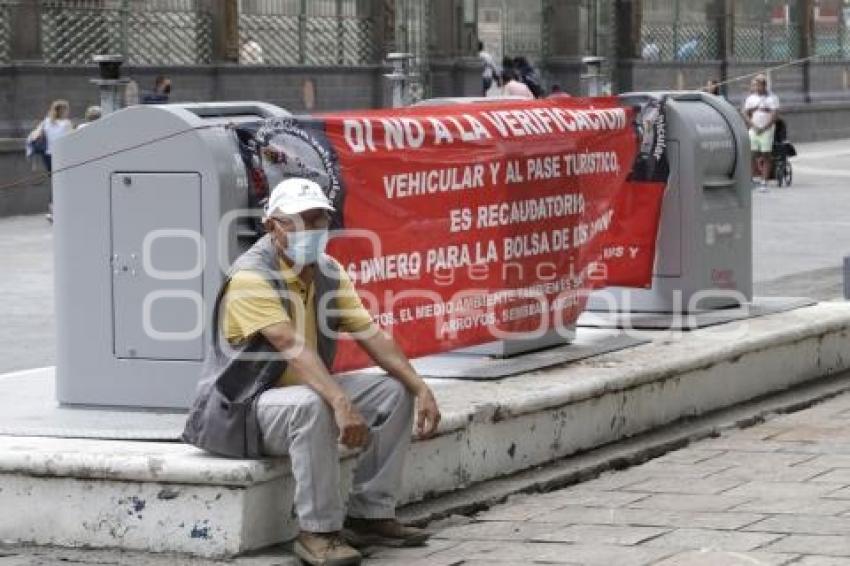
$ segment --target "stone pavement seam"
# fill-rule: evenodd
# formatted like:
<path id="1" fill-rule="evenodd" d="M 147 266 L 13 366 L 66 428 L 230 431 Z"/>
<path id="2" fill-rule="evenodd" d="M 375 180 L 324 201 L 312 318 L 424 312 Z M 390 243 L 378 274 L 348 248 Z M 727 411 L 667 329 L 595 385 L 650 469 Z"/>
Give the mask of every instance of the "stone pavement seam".
<path id="1" fill-rule="evenodd" d="M 626 469 L 673 452 L 699 440 L 720 437 L 723 431 L 745 428 L 764 423 L 775 417 L 800 411 L 850 390 L 850 374 L 840 374 L 708 414 L 698 418 L 676 422 L 659 429 L 587 452 L 571 456 L 557 462 L 471 486 L 461 491 L 407 506 L 399 510 L 399 517 L 412 524 L 421 525 L 453 515 L 469 515 L 483 511 L 503 502 L 512 494 L 545 493 L 593 479 L 606 471 Z M 719 450 L 700 461 L 712 460 L 728 450 Z M 814 457 L 818 454 L 803 454 Z"/>

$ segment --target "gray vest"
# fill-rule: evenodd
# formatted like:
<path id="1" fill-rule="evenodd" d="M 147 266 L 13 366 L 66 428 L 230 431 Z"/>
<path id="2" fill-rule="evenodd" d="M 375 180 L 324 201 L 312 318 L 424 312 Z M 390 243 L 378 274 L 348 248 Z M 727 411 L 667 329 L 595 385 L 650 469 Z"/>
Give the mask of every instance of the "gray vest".
<path id="1" fill-rule="evenodd" d="M 261 458 L 261 435 L 256 414 L 256 402 L 262 392 L 274 386 L 286 368 L 286 363 L 274 347 L 258 332 L 243 344 L 232 347 L 220 333 L 219 311 L 227 287 L 235 272 L 249 270 L 261 273 L 280 294 L 283 307 L 291 314 L 291 306 L 279 269 L 278 256 L 270 236 L 266 235 L 235 261 L 219 290 L 213 310 L 210 346 L 203 367 L 194 402 L 191 408 L 182 437 L 185 442 L 219 455 L 240 458 Z M 339 264 L 323 255 L 315 269 L 314 284 L 315 313 L 318 319 L 325 319 L 330 330 L 337 332 L 340 324 L 336 311 L 336 292 L 339 287 Z M 336 349 L 336 338 L 321 332 L 322 324 L 317 324 L 317 353 L 328 369 L 332 367 Z M 328 292 L 332 293 L 330 301 L 321 301 Z"/>

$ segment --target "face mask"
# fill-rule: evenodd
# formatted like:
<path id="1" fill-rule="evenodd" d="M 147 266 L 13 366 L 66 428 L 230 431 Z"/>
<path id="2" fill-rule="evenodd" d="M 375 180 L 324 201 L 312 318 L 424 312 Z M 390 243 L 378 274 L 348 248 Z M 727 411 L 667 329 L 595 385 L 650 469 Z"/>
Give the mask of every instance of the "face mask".
<path id="1" fill-rule="evenodd" d="M 327 229 L 319 230 L 307 230 L 287 233 L 287 245 L 284 252 L 289 259 L 296 265 L 307 265 L 316 263 L 320 255 L 324 251 L 327 240 Z"/>

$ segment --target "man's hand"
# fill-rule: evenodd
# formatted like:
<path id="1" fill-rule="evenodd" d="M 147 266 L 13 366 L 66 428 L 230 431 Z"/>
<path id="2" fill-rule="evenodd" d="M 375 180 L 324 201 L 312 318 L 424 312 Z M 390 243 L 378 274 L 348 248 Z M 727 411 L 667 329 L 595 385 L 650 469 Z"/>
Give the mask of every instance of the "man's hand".
<path id="1" fill-rule="evenodd" d="M 334 403 L 333 407 L 334 417 L 338 428 L 340 432 L 339 442 L 349 448 L 356 448 L 363 447 L 368 443 L 369 437 L 369 429 L 364 419 L 346 397 Z"/>
<path id="2" fill-rule="evenodd" d="M 361 346 L 377 364 L 391 376 L 399 380 L 415 396 L 416 406 L 416 427 L 418 435 L 423 438 L 430 437 L 435 433 L 441 417 L 437 404 L 431 390 L 417 374 L 397 344 L 384 332 L 373 326 L 369 330 L 358 333 L 355 337 Z"/>
<path id="3" fill-rule="evenodd" d="M 429 438 L 436 432 L 441 416 L 438 406 L 431 390 L 424 382 L 416 394 L 416 427 L 418 435 L 422 438 Z"/>

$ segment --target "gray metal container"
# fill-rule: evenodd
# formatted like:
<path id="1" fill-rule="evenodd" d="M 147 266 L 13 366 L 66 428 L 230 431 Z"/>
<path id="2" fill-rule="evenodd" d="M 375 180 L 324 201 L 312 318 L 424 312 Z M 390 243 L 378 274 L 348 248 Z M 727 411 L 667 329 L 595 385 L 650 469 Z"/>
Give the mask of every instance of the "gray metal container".
<path id="1" fill-rule="evenodd" d="M 670 167 L 670 175 L 663 203 L 651 289 L 640 289 L 610 287 L 591 295 L 587 310 L 630 312 L 689 312 L 735 306 L 752 300 L 752 257 L 751 156 L 747 129 L 737 110 L 722 98 L 700 92 L 632 93 L 619 96 L 625 103 L 638 104 L 666 97 L 666 138 Z"/>
<path id="2" fill-rule="evenodd" d="M 227 125 L 289 114 L 272 104 L 248 103 L 184 104 L 132 107 L 111 114 L 59 140 L 54 152 L 55 281 L 57 325 L 57 396 L 60 403 L 172 408 L 187 407 L 194 391 L 204 353 L 205 335 L 213 300 L 221 282 L 222 270 L 246 246 L 240 240 L 239 223 L 227 213 L 248 207 L 248 181 L 235 134 Z"/>

